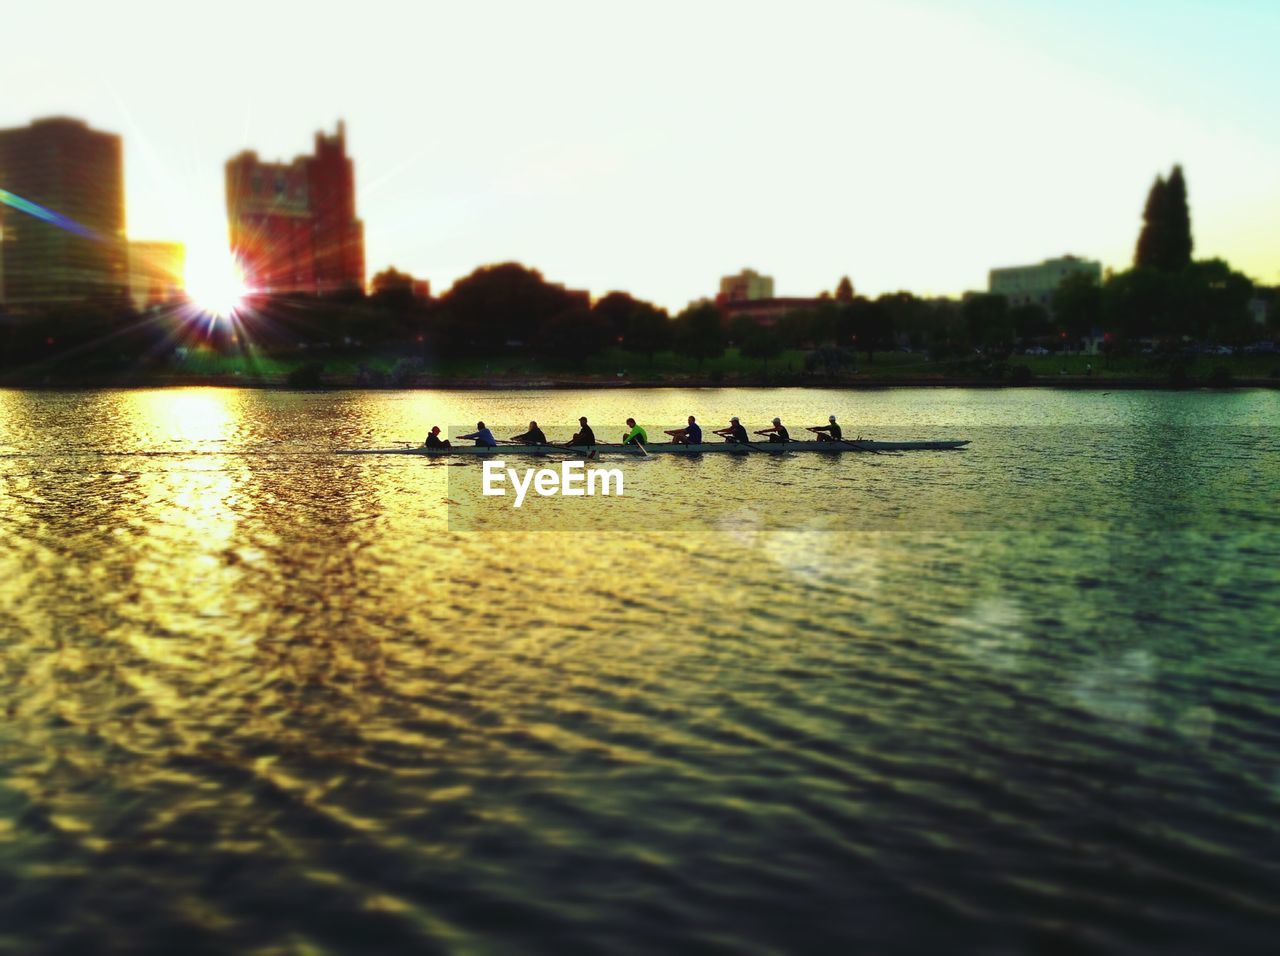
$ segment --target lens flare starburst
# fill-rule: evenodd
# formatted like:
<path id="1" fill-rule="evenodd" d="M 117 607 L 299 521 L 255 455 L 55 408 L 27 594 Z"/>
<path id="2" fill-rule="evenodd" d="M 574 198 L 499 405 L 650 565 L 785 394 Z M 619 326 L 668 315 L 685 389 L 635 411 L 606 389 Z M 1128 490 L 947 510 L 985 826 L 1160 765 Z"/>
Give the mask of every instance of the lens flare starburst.
<path id="1" fill-rule="evenodd" d="M 193 250 L 186 265 L 186 290 L 192 305 L 198 310 L 216 319 L 232 319 L 244 309 L 246 299 L 250 292 L 246 285 L 242 268 L 229 251 L 212 249 L 199 252 Z"/>

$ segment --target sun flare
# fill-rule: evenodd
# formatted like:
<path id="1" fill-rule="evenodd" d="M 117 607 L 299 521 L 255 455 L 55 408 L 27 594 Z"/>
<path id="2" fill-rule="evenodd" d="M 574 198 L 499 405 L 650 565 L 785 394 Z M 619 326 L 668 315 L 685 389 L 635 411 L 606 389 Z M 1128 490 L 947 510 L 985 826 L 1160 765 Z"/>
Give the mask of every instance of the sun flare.
<path id="1" fill-rule="evenodd" d="M 230 318 L 242 309 L 248 292 L 241 267 L 230 252 L 225 250 L 208 250 L 200 253 L 193 251 L 188 260 L 186 268 L 186 289 L 191 302 L 197 309 L 219 318 Z"/>

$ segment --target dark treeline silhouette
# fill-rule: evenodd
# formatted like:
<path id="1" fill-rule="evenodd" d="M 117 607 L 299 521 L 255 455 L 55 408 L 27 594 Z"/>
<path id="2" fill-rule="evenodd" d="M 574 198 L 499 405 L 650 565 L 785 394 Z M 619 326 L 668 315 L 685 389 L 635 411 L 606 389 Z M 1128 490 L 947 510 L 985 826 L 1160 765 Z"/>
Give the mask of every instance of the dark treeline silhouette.
<path id="1" fill-rule="evenodd" d="M 1107 275 L 1101 285 L 1084 272 L 1068 276 L 1054 293 L 1051 310 L 1034 304 L 1012 307 L 1002 295 L 970 294 L 963 300 L 923 299 L 905 291 L 872 297 L 858 295 L 848 275 L 803 308 L 764 317 L 729 303 L 696 302 L 672 318 L 665 310 L 623 292 L 611 292 L 592 304 L 587 294 L 547 281 L 539 271 L 511 262 L 477 268 L 436 300 L 417 296 L 412 277 L 387 269 L 375 278 L 373 295 L 350 292 L 324 297 L 293 295 L 251 298 L 234 321 L 213 321 L 189 305 L 138 312 L 116 301 L 54 308 L 38 314 L 0 314 L 0 372 L 32 368 L 77 371 L 129 370 L 171 364 L 175 355 L 197 348 L 227 353 L 379 355 L 422 363 L 449 357 L 511 358 L 516 369 L 521 355 L 550 359 L 555 367 L 573 368 L 592 355 L 618 348 L 652 366 L 658 353 L 676 352 L 701 367 L 733 348 L 765 369 L 785 352 L 803 351 L 806 372 L 831 375 L 890 350 L 925 353 L 934 358 L 1008 355 L 1018 344 L 1072 350 L 1103 335 L 1107 353 L 1178 347 L 1189 340 L 1239 344 L 1260 337 L 1247 312 L 1253 284 L 1221 260 L 1194 261 L 1185 179 L 1179 166 L 1166 178 L 1158 176 L 1149 193 L 1132 269 Z"/>

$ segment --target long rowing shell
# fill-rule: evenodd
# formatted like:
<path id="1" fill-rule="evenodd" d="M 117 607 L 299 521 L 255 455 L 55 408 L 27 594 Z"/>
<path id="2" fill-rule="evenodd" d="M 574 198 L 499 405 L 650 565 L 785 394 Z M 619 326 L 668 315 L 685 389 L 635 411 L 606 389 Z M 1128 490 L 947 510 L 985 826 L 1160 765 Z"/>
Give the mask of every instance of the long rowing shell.
<path id="1" fill-rule="evenodd" d="M 753 454 L 765 453 L 778 454 L 801 452 L 835 453 L 850 452 L 937 451 L 958 449 L 968 445 L 970 440 L 938 440 L 892 441 L 849 440 L 840 442 L 796 441 L 785 443 L 756 442 L 749 445 L 724 442 L 689 445 L 671 443 L 646 445 L 645 450 L 650 454 L 694 455 L 708 453 Z M 588 448 L 584 446 L 569 448 L 551 445 L 501 445 L 496 447 L 462 446 L 441 449 L 416 446 L 363 449 L 341 449 L 335 453 L 346 455 L 414 455 L 427 457 L 535 455 L 562 454 L 586 454 L 591 453 L 639 456 L 641 452 L 633 446 L 602 444 Z"/>

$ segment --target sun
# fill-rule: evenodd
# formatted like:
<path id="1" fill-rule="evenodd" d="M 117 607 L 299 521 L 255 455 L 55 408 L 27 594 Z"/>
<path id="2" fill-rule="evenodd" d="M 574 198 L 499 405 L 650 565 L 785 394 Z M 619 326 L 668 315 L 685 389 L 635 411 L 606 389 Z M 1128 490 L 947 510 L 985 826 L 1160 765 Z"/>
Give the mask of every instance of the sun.
<path id="1" fill-rule="evenodd" d="M 187 261 L 185 278 L 187 294 L 194 306 L 201 311 L 218 318 L 230 318 L 242 310 L 248 292 L 241 267 L 230 252 L 225 250 L 193 250 Z"/>

